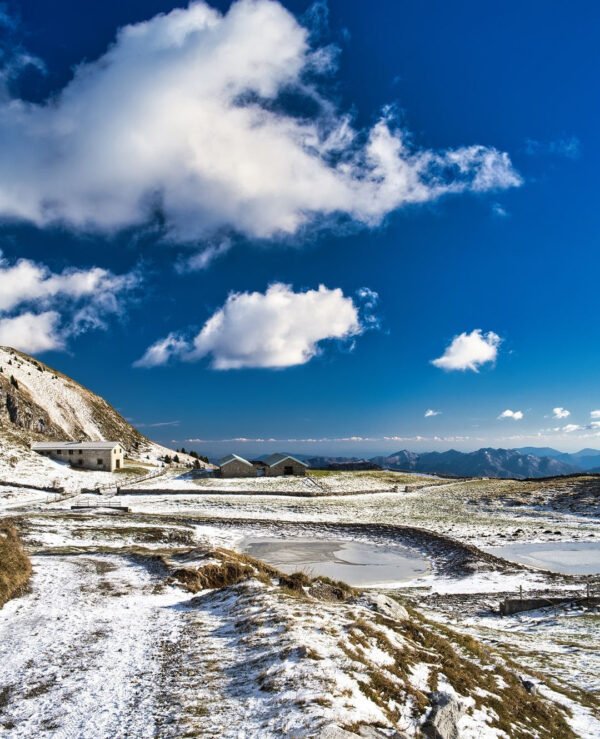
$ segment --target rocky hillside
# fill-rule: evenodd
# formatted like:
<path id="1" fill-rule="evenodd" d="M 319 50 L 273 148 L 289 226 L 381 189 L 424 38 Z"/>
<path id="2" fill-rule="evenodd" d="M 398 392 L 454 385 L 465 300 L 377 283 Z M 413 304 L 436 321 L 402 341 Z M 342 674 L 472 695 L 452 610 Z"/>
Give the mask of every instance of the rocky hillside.
<path id="1" fill-rule="evenodd" d="M 74 490 L 113 482 L 115 476 L 108 472 L 71 469 L 68 465 L 41 456 L 31 450 L 31 442 L 49 440 L 119 441 L 125 448 L 130 459 L 153 468 L 165 454 L 173 456 L 174 452 L 150 441 L 125 420 L 109 403 L 62 373 L 27 355 L 7 347 L 0 347 L 0 485 L 15 485 Z M 180 453 L 180 461 L 193 464 L 195 460 Z"/>
<path id="2" fill-rule="evenodd" d="M 32 441 L 63 439 L 76 440 L 118 440 L 130 453 L 141 452 L 152 443 L 133 427 L 107 402 L 70 378 L 39 361 L 27 355 L 7 347 L 0 347 L 0 432 L 14 443 L 29 447 Z"/>

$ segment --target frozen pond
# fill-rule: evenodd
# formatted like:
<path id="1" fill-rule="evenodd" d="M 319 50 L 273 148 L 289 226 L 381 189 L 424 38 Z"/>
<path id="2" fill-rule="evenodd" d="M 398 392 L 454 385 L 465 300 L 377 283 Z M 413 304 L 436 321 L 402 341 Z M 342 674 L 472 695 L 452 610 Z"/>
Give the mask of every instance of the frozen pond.
<path id="1" fill-rule="evenodd" d="M 264 561 L 287 573 L 302 571 L 312 576 L 321 575 L 345 582 L 352 586 L 391 587 L 424 575 L 429 571 L 428 561 L 418 553 L 407 547 L 400 545 L 381 545 L 349 540 L 327 540 L 303 538 L 264 538 L 250 537 L 241 542 L 240 549 L 247 554 Z"/>
<path id="2" fill-rule="evenodd" d="M 511 561 L 542 569 L 564 574 L 581 575 L 600 574 L 600 542 L 545 542 L 543 543 L 517 543 L 496 547 L 482 547 L 484 551 Z"/>

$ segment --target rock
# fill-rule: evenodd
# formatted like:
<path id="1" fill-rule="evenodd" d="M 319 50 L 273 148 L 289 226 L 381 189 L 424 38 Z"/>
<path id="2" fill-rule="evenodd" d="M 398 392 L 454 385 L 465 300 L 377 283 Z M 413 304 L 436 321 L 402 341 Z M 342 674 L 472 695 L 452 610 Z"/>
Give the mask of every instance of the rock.
<path id="1" fill-rule="evenodd" d="M 367 604 L 375 609 L 379 613 L 389 618 L 397 620 L 407 620 L 410 618 L 407 610 L 396 601 L 389 597 L 379 593 L 365 593 L 363 597 Z"/>
<path id="2" fill-rule="evenodd" d="M 318 739 L 345 739 L 352 738 L 356 739 L 357 734 L 349 732 L 343 729 L 336 725 L 332 724 L 323 728 L 318 735 Z"/>
<path id="3" fill-rule="evenodd" d="M 407 739 L 407 735 L 394 731 L 391 735 L 389 730 L 384 731 L 377 727 L 365 725 L 358 728 L 356 732 L 350 732 L 334 724 L 332 724 L 323 728 L 317 736 L 320 739 L 356 739 L 357 736 L 366 739 Z"/>
<path id="4" fill-rule="evenodd" d="M 423 726 L 423 734 L 430 739 L 460 739 L 460 735 L 458 724 L 465 711 L 464 705 L 456 698 L 446 693 L 441 693 L 437 692 L 432 695 L 434 704 L 430 714 Z"/>
<path id="5" fill-rule="evenodd" d="M 522 679 L 521 682 L 526 691 L 534 696 L 537 692 L 537 686 L 533 681 L 526 679 Z"/>

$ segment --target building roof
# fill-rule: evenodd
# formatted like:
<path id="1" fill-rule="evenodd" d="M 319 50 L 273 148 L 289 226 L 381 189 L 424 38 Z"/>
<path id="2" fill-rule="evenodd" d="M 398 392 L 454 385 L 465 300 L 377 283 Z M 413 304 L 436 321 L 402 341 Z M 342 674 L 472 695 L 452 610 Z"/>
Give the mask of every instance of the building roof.
<path id="1" fill-rule="evenodd" d="M 279 453 L 275 453 L 267 457 L 265 460 L 264 460 L 267 466 L 272 467 L 288 459 L 293 461 L 305 467 L 308 467 L 308 464 L 290 455 Z"/>
<path id="2" fill-rule="evenodd" d="M 103 450 L 112 449 L 117 445 L 121 446 L 119 441 L 89 441 L 83 442 L 61 441 L 55 441 L 53 442 L 34 442 L 31 446 L 32 450 L 39 451 L 48 450 L 46 451 L 57 450 Z"/>
<path id="3" fill-rule="evenodd" d="M 232 453 L 224 457 L 218 462 L 218 467 L 222 467 L 235 461 L 242 462 L 242 463 L 251 467 L 253 465 L 249 461 L 237 455 Z"/>

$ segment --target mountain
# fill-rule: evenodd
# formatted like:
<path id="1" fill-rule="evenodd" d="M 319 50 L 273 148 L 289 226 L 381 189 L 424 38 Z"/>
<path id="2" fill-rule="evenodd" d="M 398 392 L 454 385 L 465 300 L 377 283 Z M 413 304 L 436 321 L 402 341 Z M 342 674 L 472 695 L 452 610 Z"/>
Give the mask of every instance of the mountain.
<path id="1" fill-rule="evenodd" d="M 563 453 L 551 448 L 545 447 L 540 448 L 532 447 L 526 447 L 514 450 L 524 454 L 529 454 L 540 457 L 550 457 L 569 465 L 578 471 L 592 471 L 596 468 L 600 467 L 600 450 L 590 448 L 586 448 L 574 453 Z"/>
<path id="2" fill-rule="evenodd" d="M 0 482 L 33 482 L 48 485 L 51 477 L 62 481 L 69 477 L 68 469 L 38 455 L 29 448 L 34 441 L 55 440 L 96 441 L 101 440 L 119 441 L 125 448 L 129 457 L 140 460 L 155 461 L 166 453 L 173 455 L 172 451 L 153 443 L 133 427 L 106 401 L 64 374 L 25 354 L 7 347 L 0 347 Z"/>
<path id="3" fill-rule="evenodd" d="M 514 478 L 543 477 L 575 473 L 575 468 L 561 461 L 546 457 L 523 454 L 515 450 L 486 448 L 467 453 L 454 450 L 443 452 L 432 452 L 419 454 L 405 450 L 386 456 L 374 457 L 371 461 L 389 469 L 463 477 L 485 477 Z"/>
<path id="4" fill-rule="evenodd" d="M 0 347 L 0 428 L 3 436 L 9 436 L 15 443 L 29 446 L 32 441 L 60 439 L 67 440 L 118 440 L 130 453 L 151 443 L 102 398 L 60 372 L 25 354 L 6 347 Z"/>
<path id="5" fill-rule="evenodd" d="M 325 469 L 331 466 L 339 465 L 362 464 L 369 464 L 370 460 L 363 458 L 356 457 L 330 456 L 315 456 L 311 457 L 292 455 L 306 462 L 312 469 Z"/>
<path id="6" fill-rule="evenodd" d="M 520 447 L 513 450 L 520 453 L 520 454 L 537 456 L 540 457 L 561 457 L 563 453 L 553 448 L 547 447 Z"/>

